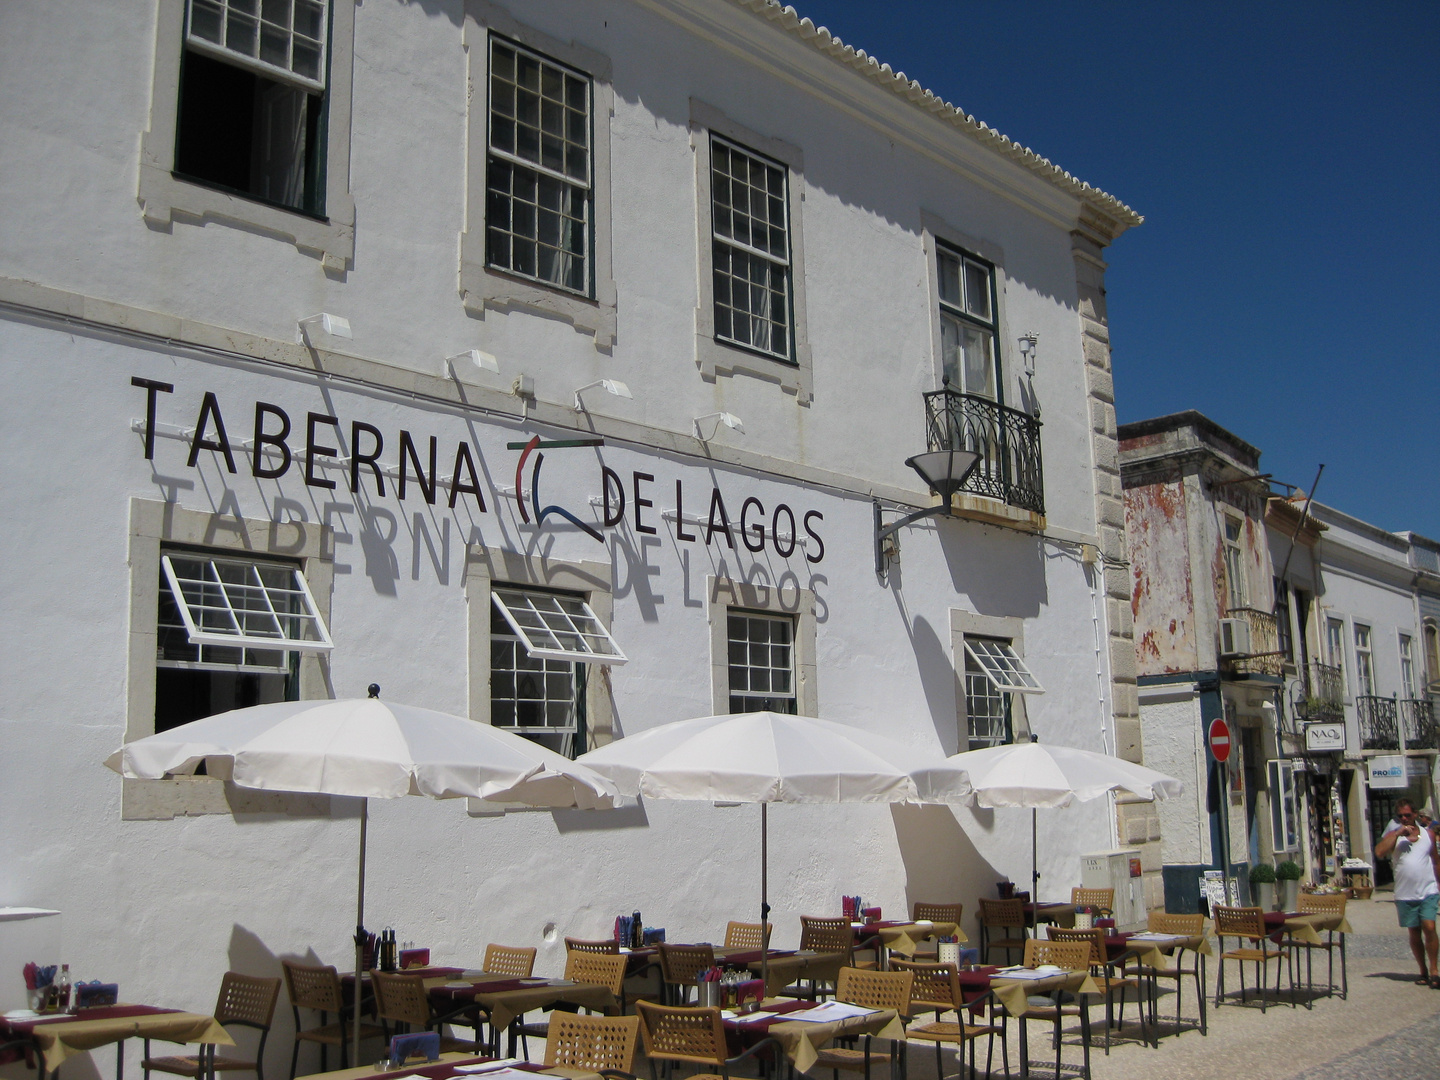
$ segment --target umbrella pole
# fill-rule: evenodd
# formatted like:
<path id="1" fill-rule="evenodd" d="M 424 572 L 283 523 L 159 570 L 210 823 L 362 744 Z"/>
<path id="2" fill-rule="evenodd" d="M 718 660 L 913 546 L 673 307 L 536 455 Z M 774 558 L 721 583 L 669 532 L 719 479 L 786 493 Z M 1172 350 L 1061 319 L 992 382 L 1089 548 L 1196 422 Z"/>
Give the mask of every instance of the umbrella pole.
<path id="1" fill-rule="evenodd" d="M 360 1010 L 365 940 L 364 921 L 364 904 L 368 814 L 368 799 L 362 797 L 360 823 L 357 902 L 355 945 L 355 971 L 352 1019 L 352 1053 L 350 1062 L 351 1068 L 360 1065 Z"/>
<path id="2" fill-rule="evenodd" d="M 1032 861 L 1031 902 L 1038 908 L 1039 901 L 1038 892 L 1038 882 L 1040 878 L 1038 870 L 1037 816 L 1037 809 L 1032 806 Z"/>
<path id="3" fill-rule="evenodd" d="M 761 920 L 762 942 L 762 1000 L 768 993 L 768 964 L 769 932 L 768 917 L 770 909 L 768 902 L 768 803 L 761 801 Z"/>

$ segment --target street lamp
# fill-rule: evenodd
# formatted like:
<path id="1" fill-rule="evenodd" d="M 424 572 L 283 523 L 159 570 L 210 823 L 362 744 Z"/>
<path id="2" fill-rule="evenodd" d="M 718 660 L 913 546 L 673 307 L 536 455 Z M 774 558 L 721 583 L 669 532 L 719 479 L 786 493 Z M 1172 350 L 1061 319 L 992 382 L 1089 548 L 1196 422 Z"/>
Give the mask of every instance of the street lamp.
<path id="1" fill-rule="evenodd" d="M 980 455 L 976 452 L 959 449 L 929 451 L 909 458 L 904 462 L 918 473 L 930 489 L 942 499 L 941 504 L 912 513 L 887 526 L 883 525 L 881 505 L 874 501 L 875 541 L 875 566 L 877 575 L 883 582 L 890 562 L 898 558 L 898 543 L 896 536 L 900 529 L 927 517 L 952 516 L 952 497 L 960 489 L 979 461 Z"/>

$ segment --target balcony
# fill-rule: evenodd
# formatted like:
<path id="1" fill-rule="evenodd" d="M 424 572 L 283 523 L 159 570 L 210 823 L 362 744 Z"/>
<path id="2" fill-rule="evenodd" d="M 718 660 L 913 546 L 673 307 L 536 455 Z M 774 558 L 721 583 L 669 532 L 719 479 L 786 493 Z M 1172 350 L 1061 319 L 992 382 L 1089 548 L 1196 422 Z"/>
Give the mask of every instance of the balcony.
<path id="1" fill-rule="evenodd" d="M 1434 750 L 1440 747 L 1432 702 L 1427 699 L 1401 699 L 1362 695 L 1355 698 L 1360 727 L 1362 749 L 1398 751 L 1402 749 L 1423 750 Z"/>
<path id="2" fill-rule="evenodd" d="M 1428 699 L 1398 699 L 1399 718 L 1407 749 L 1430 750 L 1440 749 L 1440 743 L 1437 743 L 1437 730 L 1432 702 Z"/>
<path id="3" fill-rule="evenodd" d="M 1246 607 L 1228 609 L 1225 618 L 1243 620 L 1249 627 L 1249 648 L 1243 652 L 1227 657 L 1236 674 L 1278 676 L 1282 675 L 1285 656 L 1280 649 L 1277 618 L 1273 612 Z"/>
<path id="4" fill-rule="evenodd" d="M 1334 721 L 1343 718 L 1344 680 L 1343 673 L 1340 668 L 1312 661 L 1303 673 L 1303 695 L 1296 704 L 1296 712 L 1304 721 Z"/>
<path id="5" fill-rule="evenodd" d="M 963 449 L 979 454 L 979 461 L 960 491 L 1002 501 L 1008 505 L 1037 514 L 1044 515 L 1043 477 L 1039 419 L 980 396 L 945 389 L 925 394 L 929 451 Z"/>

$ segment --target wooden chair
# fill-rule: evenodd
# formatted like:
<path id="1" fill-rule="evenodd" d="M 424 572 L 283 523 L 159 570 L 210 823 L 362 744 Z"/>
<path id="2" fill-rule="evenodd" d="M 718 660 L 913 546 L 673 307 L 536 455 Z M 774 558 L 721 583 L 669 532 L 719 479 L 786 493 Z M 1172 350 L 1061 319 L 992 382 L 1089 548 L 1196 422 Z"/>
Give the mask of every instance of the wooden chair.
<path id="1" fill-rule="evenodd" d="M 840 955 L 842 967 L 855 966 L 854 947 L 854 933 L 849 920 L 844 918 L 801 916 L 801 938 L 799 947 L 801 951 Z M 799 983 L 785 990 L 785 994 L 817 1000 L 830 992 L 822 988 L 818 980 L 810 979 L 807 986 Z"/>
<path id="2" fill-rule="evenodd" d="M 727 925 L 724 946 L 727 949 L 759 950 L 765 947 L 766 933 L 774 933 L 772 924 L 749 923 L 730 921 Z"/>
<path id="3" fill-rule="evenodd" d="M 921 1013 L 935 1011 L 935 1022 L 908 1028 L 907 1039 L 933 1042 L 935 1046 L 937 1080 L 943 1080 L 942 1047 L 947 1044 L 957 1046 L 957 1067 L 963 1067 L 965 1045 L 970 1046 L 970 1074 L 976 1076 L 976 1047 L 980 1037 L 987 1037 L 987 1077 L 992 1073 L 994 1036 L 1001 1036 L 1002 1061 L 1007 1077 L 1009 1073 L 1004 1012 L 993 1007 L 994 993 L 987 992 L 968 1003 L 964 1002 L 955 964 L 917 963 L 895 960 L 891 964 L 895 970 L 911 972 L 913 978 L 909 1014 L 912 1018 Z M 982 1017 L 988 1006 L 992 1017 L 1000 1020 L 1000 1026 L 967 1022 L 967 1012 L 972 1020 Z M 942 1021 L 943 1014 L 953 1011 L 957 1015 L 954 1022 Z"/>
<path id="4" fill-rule="evenodd" d="M 1225 960 L 1234 960 L 1240 965 L 1241 992 L 1242 1005 L 1246 1000 L 1246 989 L 1243 966 L 1247 961 L 1255 963 L 1261 1012 L 1266 1010 L 1266 971 L 1271 960 L 1276 961 L 1275 994 L 1279 995 L 1281 962 L 1292 955 L 1282 944 L 1271 948 L 1261 907 L 1234 907 L 1215 905 L 1211 912 L 1220 948 L 1219 969 L 1216 995 L 1214 1003 L 1217 1008 L 1223 1004 L 1225 979 Z M 1227 951 L 1224 944 L 1227 937 L 1235 937 L 1240 944 Z M 1293 995 L 1293 968 L 1291 974 L 1291 989 Z"/>
<path id="5" fill-rule="evenodd" d="M 532 977 L 537 950 L 533 947 L 509 947 L 492 943 L 487 945 L 482 966 L 484 971 L 488 973 L 521 978 Z"/>
<path id="6" fill-rule="evenodd" d="M 341 980 L 334 966 L 309 966 L 282 960 L 282 971 L 287 993 L 291 1001 L 295 1027 L 295 1041 L 292 1051 L 291 1080 L 294 1080 L 299 1047 L 302 1041 L 317 1043 L 320 1047 L 322 1072 L 327 1070 L 327 1048 L 337 1045 L 341 1056 L 341 1068 L 348 1068 L 348 1050 L 352 1035 L 350 1024 L 353 1017 L 353 1006 L 343 1005 Z M 360 1038 L 383 1037 L 384 1031 L 379 1025 L 360 1022 Z M 319 1024 L 310 1028 L 303 1028 L 300 1013 L 301 1008 L 319 1013 Z M 332 1014 L 337 1018 L 332 1022 L 328 1019 Z"/>
<path id="7" fill-rule="evenodd" d="M 670 1003 L 684 1005 L 688 1000 L 689 988 L 694 986 L 699 973 L 716 966 L 713 947 L 707 944 L 685 945 L 659 943 L 658 947 L 663 991 Z"/>
<path id="8" fill-rule="evenodd" d="M 614 995 L 621 1013 L 625 1011 L 624 983 L 627 967 L 627 958 L 619 954 L 607 954 L 576 950 L 568 954 L 563 978 L 578 983 L 603 985 Z M 528 1037 L 549 1038 L 555 1016 L 578 1011 L 577 1007 L 559 1003 L 547 1022 L 527 1024 L 517 1022 L 516 1032 L 523 1040 L 528 1058 Z"/>
<path id="9" fill-rule="evenodd" d="M 1098 913 L 1108 916 L 1113 914 L 1114 888 L 1094 888 L 1072 887 L 1071 904 L 1077 907 L 1083 906 L 1093 909 Z"/>
<path id="10" fill-rule="evenodd" d="M 548 1069 L 559 1067 L 597 1073 L 605 1077 L 633 1079 L 633 1061 L 640 1023 L 638 1016 L 603 1017 L 564 1012 L 551 1013 L 545 1037 L 546 1045 L 543 1064 Z"/>
<path id="11" fill-rule="evenodd" d="M 187 1077 L 213 1076 L 216 1072 L 239 1071 L 254 1071 L 258 1080 L 263 1080 L 263 1061 L 265 1048 L 281 984 L 281 979 L 249 976 L 230 971 L 223 976 L 214 1015 L 217 1022 L 226 1028 L 238 1025 L 260 1030 L 258 1049 L 253 1060 L 216 1055 L 214 1046 L 202 1046 L 198 1054 L 152 1058 L 150 1054 L 150 1040 L 145 1038 L 142 1065 L 147 1080 L 152 1070 Z"/>
<path id="12" fill-rule="evenodd" d="M 1153 988 L 1159 980 L 1174 981 L 1176 989 L 1176 1013 L 1173 1018 L 1178 1032 L 1187 1022 L 1183 1016 L 1183 982 L 1186 977 L 1194 978 L 1199 1011 L 1197 1026 L 1202 1036 L 1208 1034 L 1206 1011 L 1206 967 L 1204 954 L 1196 950 L 1194 962 L 1189 968 L 1185 967 L 1181 950 L 1173 950 L 1167 966 L 1155 967 L 1136 963 L 1127 969 L 1127 973 L 1150 980 Z M 1153 933 L 1198 937 L 1204 933 L 1204 915 L 1171 914 L 1161 911 L 1153 911 L 1148 914 L 1147 929 Z M 1160 1018 L 1157 1013 L 1157 994 L 1151 994 L 1151 1026 L 1156 1027 Z"/>
<path id="13" fill-rule="evenodd" d="M 1079 997 L 1063 992 L 1056 992 L 1049 996 L 1048 1004 L 1038 1004 L 1046 998 L 1031 997 L 1026 1017 L 1052 1021 L 1053 1026 L 1052 1043 L 1056 1051 L 1055 1076 L 1061 1076 L 1062 1022 L 1064 1016 L 1078 1016 L 1081 1022 L 1081 1039 L 1083 1051 L 1083 1075 L 1087 1080 L 1091 1077 L 1090 1060 L 1090 1046 L 1091 1042 L 1088 1010 Z M 1092 952 L 1090 943 L 1031 938 L 1024 942 L 1023 963 L 1026 968 L 1053 965 L 1068 971 L 1089 971 Z"/>
<path id="14" fill-rule="evenodd" d="M 1117 975 L 1115 965 L 1109 961 L 1104 928 L 1070 929 L 1053 926 L 1046 927 L 1049 940 L 1085 942 L 1090 950 L 1090 969 L 1094 980 L 1100 988 L 1105 998 L 1106 1020 L 1105 1052 L 1107 1056 L 1113 1040 L 1111 1032 L 1115 1028 L 1113 1006 L 1114 998 L 1117 992 L 1120 998 L 1119 1027 L 1123 1029 L 1126 997 L 1133 989 L 1143 1040 L 1149 1046 L 1151 1040 L 1146 1023 L 1144 1005 L 1141 999 L 1141 981 L 1138 975 L 1132 976 Z"/>
<path id="15" fill-rule="evenodd" d="M 903 1021 L 909 1015 L 913 976 L 911 971 L 879 971 L 847 967 L 840 970 L 834 999 L 869 1009 L 893 1009 Z M 864 1073 L 865 1080 L 869 1080 L 873 1056 L 871 1052 L 872 1036 L 865 1033 L 862 1050 L 838 1045 L 820 1050 L 814 1068 L 829 1068 L 837 1080 L 841 1069 Z M 887 1059 L 890 1063 L 892 1076 L 903 1075 L 904 1039 L 891 1041 Z M 897 1074 L 897 1061 L 901 1067 Z"/>
<path id="16" fill-rule="evenodd" d="M 567 952 L 579 951 L 614 954 L 619 954 L 619 944 L 617 939 L 597 940 L 588 940 L 566 937 L 564 940 Z"/>
<path id="17" fill-rule="evenodd" d="M 963 913 L 963 903 L 949 904 L 916 901 L 912 909 L 912 920 L 918 922 L 953 923 L 957 928 L 961 926 Z M 912 955 L 912 959 L 917 962 L 938 960 L 938 950 L 918 949 Z"/>
<path id="18" fill-rule="evenodd" d="M 676 1064 L 700 1066 L 708 1070 L 691 1076 L 685 1080 L 730 1080 L 730 1070 L 746 1059 L 774 1051 L 778 1061 L 783 1058 L 783 1050 L 775 1039 L 767 1037 L 752 1045 L 739 1055 L 728 1057 L 725 1031 L 720 1008 L 667 1006 L 639 1000 L 636 1004 L 644 1053 L 649 1060 L 652 1080 L 658 1080 L 656 1065 L 663 1064 L 667 1078 Z"/>
<path id="19" fill-rule="evenodd" d="M 419 975 L 374 970 L 369 974 L 374 992 L 377 1018 L 381 1021 L 387 1042 L 393 1035 L 439 1029 L 440 1023 L 431 1006 L 423 977 Z M 481 1053 L 487 1048 L 478 1041 L 457 1039 L 446 1035 L 440 1034 L 440 1049 L 442 1053 L 450 1052 Z"/>
<path id="20" fill-rule="evenodd" d="M 978 917 L 980 932 L 979 950 L 983 962 L 988 963 L 990 949 L 1001 948 L 1005 950 L 1007 964 L 1012 950 L 1024 950 L 1027 941 L 1024 899 L 1017 898 L 1000 900 L 981 897 L 979 901 Z M 990 936 L 992 931 L 999 931 L 1002 935 L 994 940 Z M 1018 937 L 1007 932 L 1018 929 Z"/>
<path id="21" fill-rule="evenodd" d="M 1348 975 L 1347 971 L 1345 933 L 1334 930 L 1328 930 L 1324 941 L 1317 943 L 1302 941 L 1287 934 L 1284 944 L 1292 950 L 1305 949 L 1307 988 L 1313 984 L 1311 963 L 1314 950 L 1321 949 L 1327 953 L 1328 967 L 1326 994 L 1333 995 L 1338 988 L 1341 999 L 1348 999 Z M 1325 894 L 1300 893 L 1298 899 L 1298 910 L 1300 914 L 1323 914 L 1344 918 L 1346 907 L 1346 898 L 1343 893 Z M 1341 982 L 1337 988 L 1334 978 L 1334 957 L 1337 947 L 1340 955 Z"/>

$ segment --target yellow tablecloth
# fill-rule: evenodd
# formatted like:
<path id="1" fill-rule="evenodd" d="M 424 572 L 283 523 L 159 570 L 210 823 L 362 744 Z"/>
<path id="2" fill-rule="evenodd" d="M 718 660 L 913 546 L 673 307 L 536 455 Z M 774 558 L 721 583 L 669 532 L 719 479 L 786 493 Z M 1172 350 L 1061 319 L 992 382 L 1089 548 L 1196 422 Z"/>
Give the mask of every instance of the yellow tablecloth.
<path id="1" fill-rule="evenodd" d="M 914 954 L 920 943 L 931 937 L 944 936 L 956 936 L 962 942 L 970 940 L 956 923 L 922 921 L 883 927 L 868 927 L 859 932 L 864 936 L 874 933 L 886 948 L 906 954 Z"/>
<path id="2" fill-rule="evenodd" d="M 770 957 L 768 979 L 765 991 L 767 997 L 777 996 L 789 985 L 801 979 L 809 979 L 821 982 L 835 982 L 838 978 L 840 969 L 849 963 L 846 953 L 830 953 L 806 951 L 787 956 Z M 761 960 L 755 960 L 745 965 L 753 973 L 759 973 L 761 969 Z"/>
<path id="3" fill-rule="evenodd" d="M 905 1027 L 895 1011 L 888 1009 L 831 1023 L 810 1023 L 795 1021 L 774 1023 L 762 1035 L 776 1039 L 795 1069 L 800 1072 L 807 1072 L 816 1062 L 819 1049 L 834 1038 L 867 1034 L 880 1038 L 904 1040 Z"/>
<path id="4" fill-rule="evenodd" d="M 396 1077 L 414 1073 L 416 1069 L 426 1067 L 429 1063 L 417 1061 L 409 1067 L 390 1073 L 377 1073 L 372 1064 L 310 1075 L 299 1080 L 376 1080 L 383 1080 L 388 1076 Z M 566 1078 L 564 1080 L 600 1080 L 598 1073 L 552 1066 L 540 1074 Z M 439 1061 L 458 1065 L 487 1059 L 463 1053 L 447 1053 L 441 1055 Z M 483 1080 L 483 1073 L 476 1080 Z"/>
<path id="5" fill-rule="evenodd" d="M 999 975 L 991 980 L 991 989 L 1010 1016 L 1023 1017 L 1033 1009 L 1050 1008 L 1048 1004 L 1031 1006 L 1028 999 L 1032 996 L 1049 996 L 1060 990 L 1075 994 L 1100 994 L 1101 990 L 1087 971 L 1074 971 L 1043 979 L 1007 979 Z"/>
<path id="6" fill-rule="evenodd" d="M 1294 917 L 1286 920 L 1284 926 L 1287 935 L 1296 940 L 1309 944 L 1318 945 L 1323 943 L 1321 932 L 1335 931 L 1341 933 L 1354 933 L 1343 914 L 1313 913 Z"/>
<path id="7" fill-rule="evenodd" d="M 488 1013 L 492 1025 L 497 1031 L 506 1028 L 513 1019 L 527 1012 L 547 1009 L 559 1001 L 586 1008 L 610 1012 L 618 1009 L 618 1003 L 608 987 L 596 984 L 568 982 L 564 980 L 548 980 L 544 984 L 490 992 L 481 989 L 472 996 L 468 994 L 448 996 L 444 999 L 452 1002 L 457 1010 L 472 1000 Z M 468 972 L 460 977 L 425 979 L 427 989 L 434 989 L 458 982 L 484 983 L 477 976 L 482 973 Z M 486 976 L 490 981 L 498 981 L 508 977 Z"/>
<path id="8" fill-rule="evenodd" d="M 46 1071 L 53 1071 L 71 1056 L 133 1037 L 148 1038 L 179 1043 L 234 1045 L 233 1039 L 212 1016 L 183 1012 L 157 1012 L 149 1014 L 91 1020 L 83 1019 L 83 1012 L 75 1019 L 49 1021 L 35 1026 L 31 1036 L 42 1057 Z"/>

